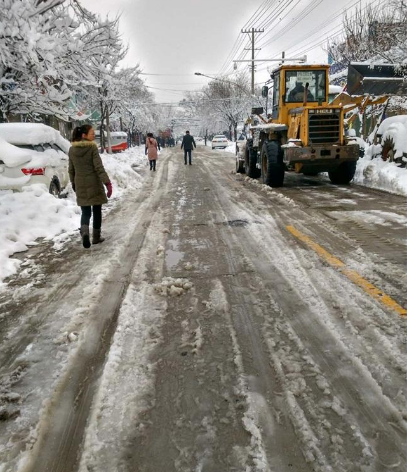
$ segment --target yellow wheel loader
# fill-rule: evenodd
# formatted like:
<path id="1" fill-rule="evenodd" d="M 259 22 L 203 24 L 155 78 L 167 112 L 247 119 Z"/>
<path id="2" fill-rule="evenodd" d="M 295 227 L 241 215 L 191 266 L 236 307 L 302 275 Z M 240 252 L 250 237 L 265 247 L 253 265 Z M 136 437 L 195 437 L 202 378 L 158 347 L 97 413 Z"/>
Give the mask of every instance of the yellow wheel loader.
<path id="1" fill-rule="evenodd" d="M 244 170 L 249 177 L 256 178 L 260 177 L 264 183 L 273 187 L 283 186 L 285 171 L 292 171 L 309 175 L 315 175 L 320 172 L 327 172 L 331 181 L 336 184 L 348 184 L 353 179 L 359 154 L 358 144 L 349 143 L 344 135 L 344 109 L 341 104 L 331 105 L 328 100 L 328 65 L 303 65 L 283 64 L 271 73 L 274 83 L 271 116 L 267 120 L 262 117 L 263 109 L 253 109 L 250 126 L 251 137 L 247 140 L 244 161 Z M 268 88 L 263 86 L 263 96 L 268 96 Z"/>

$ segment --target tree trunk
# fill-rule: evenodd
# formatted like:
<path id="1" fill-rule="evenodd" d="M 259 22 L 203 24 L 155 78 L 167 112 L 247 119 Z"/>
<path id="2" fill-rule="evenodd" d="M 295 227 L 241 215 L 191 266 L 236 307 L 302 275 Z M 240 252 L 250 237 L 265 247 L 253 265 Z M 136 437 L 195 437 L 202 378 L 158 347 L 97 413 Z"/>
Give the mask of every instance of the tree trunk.
<path id="1" fill-rule="evenodd" d="M 100 152 L 103 153 L 105 152 L 105 148 L 104 129 L 104 117 L 103 102 L 100 102 L 101 114 L 100 133 Z"/>
<path id="2" fill-rule="evenodd" d="M 107 106 L 106 111 L 106 119 L 107 137 L 107 143 L 108 153 L 111 154 L 112 154 L 111 140 L 110 129 L 110 121 L 109 110 Z"/>

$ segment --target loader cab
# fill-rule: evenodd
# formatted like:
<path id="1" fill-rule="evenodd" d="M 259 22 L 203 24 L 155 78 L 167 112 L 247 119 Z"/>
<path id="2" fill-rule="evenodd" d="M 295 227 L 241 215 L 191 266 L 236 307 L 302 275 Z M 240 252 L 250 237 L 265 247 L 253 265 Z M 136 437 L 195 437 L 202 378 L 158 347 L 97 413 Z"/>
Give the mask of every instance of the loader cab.
<path id="1" fill-rule="evenodd" d="M 288 124 L 288 119 L 289 111 L 294 108 L 298 108 L 304 105 L 305 92 L 307 89 L 306 98 L 306 107 L 316 107 L 328 104 L 328 70 L 329 66 L 323 65 L 282 65 L 272 73 L 274 84 L 272 117 L 273 121 Z"/>

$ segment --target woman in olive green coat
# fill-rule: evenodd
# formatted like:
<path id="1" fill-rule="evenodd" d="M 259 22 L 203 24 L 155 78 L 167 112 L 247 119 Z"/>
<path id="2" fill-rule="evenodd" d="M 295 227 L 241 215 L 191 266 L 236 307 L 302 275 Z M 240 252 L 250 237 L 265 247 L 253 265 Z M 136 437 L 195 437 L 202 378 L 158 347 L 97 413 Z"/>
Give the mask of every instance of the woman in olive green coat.
<path id="1" fill-rule="evenodd" d="M 107 189 L 107 197 L 110 198 L 112 191 L 112 185 L 106 172 L 99 154 L 97 145 L 94 140 L 95 133 L 91 125 L 83 125 L 74 129 L 72 140 L 72 145 L 69 151 L 69 175 L 73 190 L 76 192 L 77 199 L 77 203 L 81 208 L 82 212 L 80 229 L 83 245 L 86 249 L 90 247 L 90 242 L 89 225 L 91 216 L 93 212 L 93 231 L 92 244 L 97 244 L 105 241 L 101 236 L 102 210 L 102 204 L 107 203 L 107 198 L 103 187 L 103 183 Z"/>

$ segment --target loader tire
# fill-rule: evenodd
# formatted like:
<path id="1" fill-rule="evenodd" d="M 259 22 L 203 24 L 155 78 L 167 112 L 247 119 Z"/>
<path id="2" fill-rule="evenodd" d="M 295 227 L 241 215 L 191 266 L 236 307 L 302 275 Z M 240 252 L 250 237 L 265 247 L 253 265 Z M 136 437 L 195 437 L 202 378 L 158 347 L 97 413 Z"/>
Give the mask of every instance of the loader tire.
<path id="1" fill-rule="evenodd" d="M 262 148 L 261 157 L 262 166 L 261 173 L 262 181 L 264 184 L 275 188 L 283 186 L 285 171 L 285 167 L 283 161 L 283 156 L 280 144 L 276 141 L 265 141 Z"/>
<path id="2" fill-rule="evenodd" d="M 236 173 L 241 173 L 241 174 L 245 173 L 245 168 L 244 163 L 240 158 L 239 160 L 239 156 L 236 156 Z"/>
<path id="3" fill-rule="evenodd" d="M 245 172 L 248 177 L 253 178 L 258 178 L 259 176 L 259 171 L 256 166 L 257 160 L 257 151 L 253 149 L 253 144 L 252 140 L 247 140 L 246 146 L 245 159 Z"/>
<path id="4" fill-rule="evenodd" d="M 333 184 L 342 185 L 348 185 L 354 177 L 356 169 L 357 161 L 352 161 L 350 162 L 344 162 L 340 164 L 338 168 L 332 171 L 329 171 L 328 174 L 330 179 Z"/>

